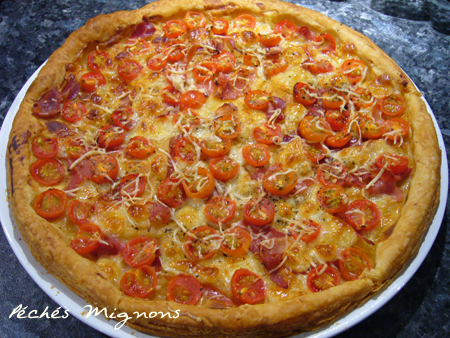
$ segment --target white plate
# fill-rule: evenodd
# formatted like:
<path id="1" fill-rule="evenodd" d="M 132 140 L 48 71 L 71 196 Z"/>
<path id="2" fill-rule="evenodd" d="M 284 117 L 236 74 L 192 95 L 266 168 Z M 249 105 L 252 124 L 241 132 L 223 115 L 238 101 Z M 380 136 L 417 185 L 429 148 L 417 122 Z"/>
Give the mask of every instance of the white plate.
<path id="1" fill-rule="evenodd" d="M 88 304 L 81 298 L 76 295 L 51 275 L 47 273 L 43 267 L 35 261 L 24 241 L 19 239 L 21 235 L 16 225 L 5 193 L 0 198 L 0 219 L 7 238 L 15 254 L 27 272 L 45 293 L 72 315 L 93 328 L 113 338 L 148 338 L 153 336 L 138 332 L 125 325 L 117 331 L 114 327 L 118 323 L 112 320 L 108 321 L 101 315 L 86 317 L 81 314 L 87 309 L 82 308 Z M 375 312 L 397 294 L 416 272 L 424 260 L 432 246 L 437 235 L 444 215 L 448 191 L 448 167 L 445 147 L 441 132 L 428 103 L 426 105 L 436 128 L 442 155 L 441 174 L 440 204 L 434 219 L 416 256 L 403 270 L 389 287 L 368 301 L 363 306 L 352 311 L 335 322 L 314 332 L 297 335 L 296 338 L 326 338 L 334 336 L 357 324 Z M 6 191 L 7 187 L 6 161 L 7 145 L 13 120 L 28 88 L 36 77 L 42 65 L 25 84 L 15 99 L 4 120 L 0 134 L 0 155 L 4 160 L 3 170 L 0 169 L 0 191 Z"/>

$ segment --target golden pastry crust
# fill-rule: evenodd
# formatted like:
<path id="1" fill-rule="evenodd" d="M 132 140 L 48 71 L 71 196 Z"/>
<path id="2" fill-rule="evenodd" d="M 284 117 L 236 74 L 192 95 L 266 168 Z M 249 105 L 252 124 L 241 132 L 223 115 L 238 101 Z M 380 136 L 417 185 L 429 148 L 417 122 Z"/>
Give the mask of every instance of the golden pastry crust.
<path id="1" fill-rule="evenodd" d="M 99 16 L 88 21 L 85 26 L 70 35 L 65 44 L 52 55 L 26 94 L 13 124 L 8 150 L 9 195 L 15 220 L 32 254 L 41 265 L 78 295 L 99 308 L 106 308 L 111 311 L 133 313 L 168 312 L 180 309 L 179 318 L 135 318 L 126 323 L 133 328 L 161 336 L 196 336 L 211 337 L 226 336 L 253 337 L 284 336 L 319 328 L 359 305 L 390 282 L 417 250 L 432 220 L 439 201 L 439 182 L 440 152 L 434 127 L 420 94 L 409 79 L 397 65 L 368 38 L 341 24 L 314 11 L 284 2 L 266 0 L 254 1 L 235 0 L 187 1 L 178 1 L 175 7 L 171 1 L 158 1 L 132 12 L 120 12 Z M 329 33 L 340 40 L 355 44 L 361 58 L 371 69 L 374 74 L 386 73 L 400 86 L 410 107 L 409 114 L 413 138 L 415 165 L 408 196 L 396 226 L 384 234 L 385 238 L 376 248 L 376 266 L 359 280 L 346 283 L 319 293 L 303 295 L 291 300 L 225 309 L 216 309 L 178 304 L 173 302 L 136 299 L 125 295 L 89 260 L 83 258 L 71 249 L 59 230 L 35 213 L 32 204 L 36 194 L 30 181 L 29 169 L 31 154 L 28 140 L 43 128 L 42 122 L 30 115 L 33 103 L 54 86 L 60 85 L 64 79 L 66 65 L 75 61 L 81 51 L 93 41 L 106 42 L 121 29 L 140 23 L 143 17 L 158 16 L 167 17 L 192 9 L 211 13 L 216 16 L 229 13 L 253 12 L 276 16 L 277 20 L 288 19 L 300 26 L 306 25 L 320 33 Z"/>

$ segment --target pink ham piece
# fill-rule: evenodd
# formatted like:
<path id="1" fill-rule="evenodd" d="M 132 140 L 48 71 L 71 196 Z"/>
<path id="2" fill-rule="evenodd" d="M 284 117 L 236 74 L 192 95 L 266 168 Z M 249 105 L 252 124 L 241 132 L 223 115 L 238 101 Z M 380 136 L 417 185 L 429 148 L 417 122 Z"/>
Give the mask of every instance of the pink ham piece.
<path id="1" fill-rule="evenodd" d="M 37 101 L 33 106 L 32 111 L 33 115 L 43 118 L 50 118 L 56 115 L 60 110 L 60 105 L 63 100 L 60 93 L 56 87 L 54 87 L 45 94 L 44 94 L 42 98 Z"/>
<path id="2" fill-rule="evenodd" d="M 74 100 L 77 96 L 79 92 L 80 88 L 80 84 L 75 80 L 75 78 L 73 74 L 71 74 L 68 80 L 61 93 L 61 95 L 64 99 L 69 100 Z"/>
<path id="3" fill-rule="evenodd" d="M 130 35 L 131 38 L 144 38 L 144 39 L 153 35 L 156 29 L 152 23 L 144 19 L 144 21 L 137 25 L 134 29 Z"/>

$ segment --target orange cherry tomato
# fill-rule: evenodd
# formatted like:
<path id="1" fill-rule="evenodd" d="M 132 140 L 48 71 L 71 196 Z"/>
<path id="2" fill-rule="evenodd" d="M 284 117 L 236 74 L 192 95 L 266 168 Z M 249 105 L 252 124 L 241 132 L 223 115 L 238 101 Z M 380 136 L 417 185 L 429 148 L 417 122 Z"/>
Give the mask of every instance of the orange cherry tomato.
<path id="1" fill-rule="evenodd" d="M 320 143 L 307 144 L 306 142 L 302 144 L 306 155 L 309 160 L 314 163 L 317 163 L 324 158 L 325 158 L 326 154 L 325 150 L 323 148 Z"/>
<path id="2" fill-rule="evenodd" d="M 346 184 L 347 178 L 348 172 L 347 174 L 347 169 L 343 163 L 324 163 L 320 164 L 317 172 L 317 178 L 323 185 L 328 186 L 337 186 L 335 185 L 342 186 Z"/>
<path id="3" fill-rule="evenodd" d="M 313 292 L 320 292 L 328 289 L 332 287 L 340 285 L 340 278 L 339 271 L 331 266 L 327 266 L 324 270 L 324 265 L 320 265 L 309 272 L 307 276 L 307 285 L 309 289 Z"/>
<path id="4" fill-rule="evenodd" d="M 354 93 L 350 93 L 349 97 L 357 109 L 365 108 L 370 107 L 373 103 L 373 97 L 371 93 L 368 89 L 360 87 L 361 88 L 357 88 L 352 92 Z"/>
<path id="5" fill-rule="evenodd" d="M 317 196 L 319 202 L 326 212 L 331 214 L 340 212 L 346 210 L 348 205 L 348 198 L 345 192 L 342 187 L 335 185 L 337 186 L 327 186 L 322 188 L 318 191 Z"/>
<path id="6" fill-rule="evenodd" d="M 188 11 L 185 15 L 184 21 L 189 29 L 205 27 L 207 22 L 204 14 L 196 11 Z"/>
<path id="7" fill-rule="evenodd" d="M 145 265 L 138 268 L 131 269 L 124 274 L 120 282 L 121 288 L 124 293 L 132 297 L 142 298 L 146 298 L 156 291 L 157 283 L 157 278 L 155 268 Z"/>
<path id="8" fill-rule="evenodd" d="M 303 119 L 299 125 L 298 130 L 300 135 L 305 139 L 311 142 L 321 142 L 325 140 L 331 133 L 331 128 L 329 124 L 323 118 L 307 115 Z"/>
<path id="9" fill-rule="evenodd" d="M 86 91 L 91 92 L 95 91 L 97 88 L 102 86 L 106 84 L 106 79 L 101 73 L 93 72 L 88 72 L 81 76 L 81 85 Z"/>
<path id="10" fill-rule="evenodd" d="M 224 51 L 219 54 L 213 56 L 212 61 L 214 66 L 218 73 L 219 72 L 228 73 L 232 71 L 235 65 L 235 57 L 232 53 L 225 51 Z"/>
<path id="11" fill-rule="evenodd" d="M 332 88 L 325 91 L 322 95 L 322 103 L 325 108 L 337 110 L 344 106 L 346 101 L 344 97 L 340 95 L 337 91 Z"/>
<path id="12" fill-rule="evenodd" d="M 56 138 L 46 138 L 42 136 L 38 136 L 33 140 L 32 145 L 32 152 L 36 157 L 43 158 L 51 158 L 57 155 L 59 151 L 58 139 Z"/>
<path id="13" fill-rule="evenodd" d="M 342 131 L 346 126 L 347 128 L 350 118 L 350 112 L 347 110 L 339 111 L 341 110 L 328 109 L 325 114 L 325 118 L 326 120 L 334 131 Z"/>
<path id="14" fill-rule="evenodd" d="M 135 114 L 133 109 L 129 106 L 125 106 L 127 107 L 122 107 L 114 111 L 112 115 L 113 124 L 116 126 L 121 128 L 127 131 L 130 131 L 135 125 L 134 120 L 133 122 L 132 118 Z"/>
<path id="15" fill-rule="evenodd" d="M 74 102 L 69 100 L 64 103 L 62 111 L 62 115 L 64 119 L 70 122 L 74 123 L 81 120 L 87 113 L 87 108 L 83 103 L 79 102 Z"/>
<path id="16" fill-rule="evenodd" d="M 213 125 L 215 133 L 217 136 L 223 139 L 234 139 L 238 137 L 241 132 L 242 128 L 241 123 L 239 119 L 236 115 L 227 114 L 225 115 L 216 116 L 214 119 Z"/>
<path id="17" fill-rule="evenodd" d="M 158 249 L 158 244 L 156 239 L 144 236 L 140 236 L 129 240 L 122 253 L 125 262 L 132 267 L 140 267 L 146 265 L 151 265 L 156 257 L 156 252 Z"/>
<path id="18" fill-rule="evenodd" d="M 303 221 L 304 227 L 297 224 L 291 224 L 288 230 L 288 236 L 293 236 L 294 239 L 298 238 L 298 236 L 301 236 L 300 240 L 305 243 L 309 243 L 315 240 L 319 236 L 321 228 L 320 224 L 319 224 L 309 219 Z"/>
<path id="19" fill-rule="evenodd" d="M 181 96 L 181 93 L 177 90 L 171 85 L 168 86 L 162 89 L 161 96 L 162 100 L 166 103 L 170 104 L 171 105 L 179 105 Z"/>
<path id="20" fill-rule="evenodd" d="M 384 168 L 396 175 L 400 174 L 404 172 L 408 169 L 409 159 L 405 156 L 392 154 L 388 154 L 384 153 L 377 158 L 376 163 L 377 167 L 381 169 L 382 168 Z"/>
<path id="21" fill-rule="evenodd" d="M 406 108 L 406 103 L 404 98 L 402 95 L 394 93 L 390 95 L 385 97 L 380 100 L 380 107 L 383 113 L 384 114 L 388 116 L 393 116 L 391 117 L 402 115 Z"/>
<path id="22" fill-rule="evenodd" d="M 209 163 L 209 167 L 211 172 L 216 179 L 223 181 L 227 181 L 235 177 L 239 173 L 240 166 L 237 162 L 230 158 L 225 156 L 226 157 L 216 158 L 212 159 Z"/>
<path id="23" fill-rule="evenodd" d="M 263 181 L 263 185 L 264 189 L 273 195 L 278 196 L 285 196 L 294 189 L 297 183 L 298 178 L 297 174 L 293 171 L 285 171 L 281 166 L 274 170 L 269 170 L 264 174 Z"/>
<path id="24" fill-rule="evenodd" d="M 352 59 L 351 59 L 344 61 L 344 62 L 341 66 L 341 70 L 344 75 L 345 75 L 352 85 L 354 85 L 363 80 L 363 76 L 365 75 L 366 66 L 364 62 L 360 60 Z"/>
<path id="25" fill-rule="evenodd" d="M 118 67 L 118 73 L 120 78 L 126 82 L 130 82 L 138 77 L 142 69 L 143 68 L 139 62 L 132 60 L 126 60 L 121 63 Z"/>
<path id="26" fill-rule="evenodd" d="M 125 176 L 120 179 L 120 183 L 119 188 L 121 195 L 127 197 L 137 197 L 143 194 L 145 190 L 146 185 L 146 181 L 144 177 L 145 176 L 141 176 L 137 173 L 133 173 Z"/>
<path id="27" fill-rule="evenodd" d="M 197 157 L 197 153 L 196 148 L 192 140 L 186 137 L 181 137 L 176 140 L 176 141 L 174 149 L 175 157 L 185 162 L 189 163 L 193 163 Z"/>
<path id="28" fill-rule="evenodd" d="M 236 257 L 245 255 L 248 251 L 252 240 L 250 233 L 246 230 L 239 227 L 235 227 L 225 230 L 223 235 L 223 239 L 221 243 L 221 250 L 227 255 Z"/>
<path id="29" fill-rule="evenodd" d="M 245 28 L 254 29 L 256 25 L 256 20 L 254 16 L 250 14 L 243 14 L 236 17 L 235 22 L 236 26 Z"/>
<path id="30" fill-rule="evenodd" d="M 125 154 L 128 156 L 140 159 L 143 159 L 148 157 L 154 153 L 156 149 L 154 145 L 150 143 L 148 139 L 143 136 L 135 136 L 129 140 L 129 142 L 125 150 Z"/>
<path id="31" fill-rule="evenodd" d="M 186 32 L 187 28 L 186 24 L 183 21 L 179 20 L 170 20 L 165 23 L 163 27 L 164 32 L 167 38 L 173 39 L 177 38 L 185 32 Z"/>
<path id="32" fill-rule="evenodd" d="M 168 177 L 163 180 L 160 184 L 157 189 L 157 196 L 160 201 L 164 203 L 168 206 L 174 208 L 181 206 L 184 202 L 186 198 L 186 194 L 183 188 L 182 189 L 182 184 L 180 180 L 174 178 Z"/>
<path id="33" fill-rule="evenodd" d="M 400 141 L 400 137 L 406 137 L 409 132 L 409 123 L 405 120 L 401 118 L 392 118 L 394 119 L 387 120 L 382 123 L 381 128 L 382 136 L 391 141 L 397 144 L 397 140 Z"/>
<path id="34" fill-rule="evenodd" d="M 364 250 L 354 247 L 350 248 L 347 248 L 342 251 L 338 262 L 340 271 L 345 279 L 350 281 L 359 279 L 364 270 L 371 270 L 373 266 L 373 262 L 371 258 L 367 254 Z"/>
<path id="35" fill-rule="evenodd" d="M 204 94 L 198 91 L 194 90 L 189 90 L 191 91 L 187 91 L 181 95 L 180 102 L 180 108 L 183 109 L 199 109 L 203 106 L 206 101 L 206 98 Z"/>
<path id="36" fill-rule="evenodd" d="M 321 34 L 315 38 L 314 37 L 315 48 L 319 49 L 321 53 L 327 53 L 334 52 L 336 48 L 336 46 L 335 39 L 330 34 L 326 33 L 322 34 Z"/>
<path id="37" fill-rule="evenodd" d="M 206 139 L 200 143 L 200 145 L 202 149 L 202 153 L 207 156 L 211 158 L 217 158 L 225 156 L 229 151 L 231 148 L 231 144 L 232 144 L 231 140 L 227 139 L 218 139 L 220 140 L 212 139 Z"/>
<path id="38" fill-rule="evenodd" d="M 276 24 L 274 28 L 274 32 L 281 35 L 285 38 L 290 38 L 294 35 L 297 30 L 297 26 L 295 24 L 288 20 L 283 20 Z"/>
<path id="39" fill-rule="evenodd" d="M 248 145 L 244 146 L 242 150 L 245 161 L 250 165 L 254 167 L 261 167 L 265 165 L 270 161 L 271 155 L 269 146 L 265 144 L 257 143 L 256 144 Z"/>
<path id="40" fill-rule="evenodd" d="M 46 186 L 52 186 L 57 184 L 61 182 L 65 175 L 65 170 L 63 165 L 59 161 L 49 158 L 38 159 L 38 160 L 30 165 L 30 173 L 34 180 L 40 184 Z"/>
<path id="41" fill-rule="evenodd" d="M 220 18 L 214 18 L 213 21 L 213 25 L 212 30 L 214 34 L 219 35 L 225 35 L 227 32 L 229 27 L 229 23 L 227 20 Z"/>
<path id="42" fill-rule="evenodd" d="M 74 223 L 78 225 L 89 223 L 89 218 L 93 213 L 95 209 L 95 206 L 89 203 L 78 201 L 80 200 L 72 200 L 69 204 L 68 209 L 68 213 L 70 220 Z"/>
<path id="43" fill-rule="evenodd" d="M 113 181 L 117 178 L 119 171 L 119 165 L 117 160 L 114 156 L 104 155 L 106 156 L 100 155 L 91 158 L 92 171 L 90 173 L 89 179 L 93 182 L 99 184 L 108 183 Z"/>
<path id="44" fill-rule="evenodd" d="M 335 68 L 333 66 L 329 61 L 325 60 L 317 60 L 319 61 L 315 61 L 312 63 L 308 62 L 304 67 L 311 73 L 315 75 L 322 74 L 324 74 L 330 72 Z"/>
<path id="45" fill-rule="evenodd" d="M 266 198 L 264 198 L 258 202 L 258 200 L 253 199 L 248 202 L 244 205 L 243 214 L 244 219 L 250 223 L 256 226 L 263 226 L 269 224 L 274 219 L 275 215 L 275 206 L 273 202 Z"/>
<path id="46" fill-rule="evenodd" d="M 288 67 L 288 63 L 283 59 L 276 59 L 272 60 L 269 60 L 265 62 L 264 67 L 264 71 L 266 76 L 268 77 L 272 77 L 285 71 Z"/>
<path id="47" fill-rule="evenodd" d="M 363 117 L 359 119 L 359 129 L 361 133 L 362 138 L 367 139 L 377 139 L 381 137 L 382 135 L 382 129 L 374 122 L 370 119 Z"/>
<path id="48" fill-rule="evenodd" d="M 214 196 L 209 199 L 204 208 L 204 213 L 207 218 L 212 222 L 217 223 L 226 223 L 232 220 L 235 214 L 236 208 L 236 202 L 227 197 L 223 196 Z"/>
<path id="49" fill-rule="evenodd" d="M 108 150 L 112 150 L 120 146 L 124 142 L 126 135 L 125 131 L 121 128 L 113 125 L 104 125 L 100 130 L 98 139 L 98 143 L 101 148 Z"/>
<path id="50" fill-rule="evenodd" d="M 260 43 L 264 46 L 269 48 L 277 46 L 281 41 L 282 39 L 280 35 L 276 33 L 271 33 L 263 34 L 259 33 L 258 35 Z"/>
<path id="51" fill-rule="evenodd" d="M 351 133 L 345 130 L 341 130 L 343 131 L 336 132 L 335 134 L 331 135 L 326 138 L 325 143 L 328 146 L 332 148 L 340 148 L 346 145 L 351 139 Z"/>
<path id="52" fill-rule="evenodd" d="M 186 275 L 178 275 L 170 280 L 167 287 L 167 299 L 178 303 L 190 305 L 195 305 L 199 302 L 202 295 L 202 286 L 198 280 L 195 277 Z"/>
<path id="53" fill-rule="evenodd" d="M 266 284 L 264 280 L 260 277 L 254 273 L 247 269 L 242 268 L 237 270 L 236 270 L 232 277 L 231 282 L 231 286 L 232 292 L 235 298 L 244 303 L 249 304 L 255 304 L 262 301 L 266 298 Z"/>
<path id="54" fill-rule="evenodd" d="M 75 160 L 79 158 L 87 152 L 87 150 L 82 140 L 75 138 L 71 138 L 67 143 L 66 147 L 66 151 L 69 157 Z"/>
<path id="55" fill-rule="evenodd" d="M 54 219 L 62 215 L 66 209 L 67 203 L 67 196 L 62 190 L 56 189 L 51 188 L 37 196 L 33 204 L 35 210 L 38 215 L 48 220 Z"/>
<path id="56" fill-rule="evenodd" d="M 246 96 L 244 100 L 246 105 L 251 109 L 260 110 L 266 109 L 268 107 L 270 100 L 270 95 L 260 90 L 256 90 L 254 91 L 250 91 Z"/>
<path id="57" fill-rule="evenodd" d="M 100 242 L 104 237 L 103 233 L 100 228 L 96 225 L 91 223 L 88 223 L 80 225 L 79 230 L 77 234 L 70 244 L 71 248 L 75 250 L 79 255 L 84 255 L 89 253 L 95 250 L 100 246 Z"/>
<path id="58" fill-rule="evenodd" d="M 219 238 L 219 235 L 216 230 L 206 225 L 204 225 L 197 228 L 190 230 L 187 234 L 186 241 L 184 247 L 186 253 L 192 260 L 197 261 L 205 260 L 211 258 L 216 254 L 217 248 L 215 244 L 214 238 Z"/>
<path id="59" fill-rule="evenodd" d="M 167 59 L 156 58 L 152 58 L 147 61 L 147 67 L 152 70 L 157 71 L 159 71 L 165 68 L 167 64 Z"/>
<path id="60" fill-rule="evenodd" d="M 204 61 L 196 64 L 193 69 L 193 75 L 197 82 L 206 82 L 212 80 L 213 80 L 215 73 L 217 72 L 216 67 L 214 63 L 208 61 Z"/>
<path id="61" fill-rule="evenodd" d="M 302 82 L 297 82 L 294 87 L 293 96 L 295 101 L 302 104 L 306 106 L 311 105 L 317 101 L 315 97 L 311 95 L 316 93 L 315 89 L 311 87 L 307 84 Z"/>
<path id="62" fill-rule="evenodd" d="M 276 139 L 281 140 L 282 138 L 282 132 L 281 127 L 277 124 L 270 125 L 266 123 L 264 125 L 256 127 L 253 130 L 253 136 L 257 142 L 265 144 L 273 144 Z"/>
<path id="63" fill-rule="evenodd" d="M 103 51 L 97 50 L 93 50 L 88 56 L 88 66 L 94 71 L 100 72 L 104 70 L 108 65 L 112 63 L 109 54 Z"/>
<path id="64" fill-rule="evenodd" d="M 381 213 L 377 205 L 372 202 L 368 200 L 357 200 L 350 203 L 346 212 L 345 215 L 347 221 L 355 230 L 360 231 L 366 231 L 374 229 L 379 223 L 380 225 Z"/>
<path id="65" fill-rule="evenodd" d="M 204 199 L 211 195 L 215 187 L 215 180 L 213 174 L 208 170 L 202 167 L 198 167 L 197 172 L 198 173 L 197 178 L 193 181 L 189 181 L 183 180 L 182 184 L 187 195 L 188 196 L 195 199 Z"/>

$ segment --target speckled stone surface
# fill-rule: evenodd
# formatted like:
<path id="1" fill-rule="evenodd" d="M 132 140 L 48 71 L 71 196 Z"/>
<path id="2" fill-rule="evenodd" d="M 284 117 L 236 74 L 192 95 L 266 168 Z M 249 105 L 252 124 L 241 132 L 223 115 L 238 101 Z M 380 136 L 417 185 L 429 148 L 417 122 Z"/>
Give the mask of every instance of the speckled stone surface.
<path id="1" fill-rule="evenodd" d="M 448 155 L 450 147 L 450 36 L 437 32 L 429 20 L 439 16 L 448 19 L 448 12 L 420 13 L 422 1 L 353 0 L 343 1 L 318 0 L 299 0 L 294 2 L 323 13 L 368 36 L 403 68 L 421 90 L 433 110 L 444 137 Z M 63 0 L 3 0 L 0 4 L 0 72 L 2 79 L 0 83 L 0 123 L 20 89 L 37 68 L 60 46 L 69 34 L 95 15 L 121 10 L 137 9 L 147 3 L 142 0 L 79 0 L 75 1 Z M 337 337 L 376 338 L 450 337 L 450 218 L 447 210 L 437 238 L 427 258 L 408 284 L 380 310 L 367 319 Z M 106 337 L 71 316 L 66 319 L 26 319 L 8 318 L 14 308 L 20 304 L 41 313 L 48 307 L 48 313 L 60 307 L 42 291 L 27 274 L 15 256 L 2 231 L 0 237 L 0 305 L 0 338 L 63 337 Z M 390 9 L 389 2 L 399 5 L 413 5 L 414 11 L 400 8 Z"/>

